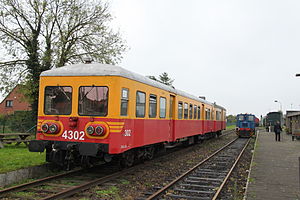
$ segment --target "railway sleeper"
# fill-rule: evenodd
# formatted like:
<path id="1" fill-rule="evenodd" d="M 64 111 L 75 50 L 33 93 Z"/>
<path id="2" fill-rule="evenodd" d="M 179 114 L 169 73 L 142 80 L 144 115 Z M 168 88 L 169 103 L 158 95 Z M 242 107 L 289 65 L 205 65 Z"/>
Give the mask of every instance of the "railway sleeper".
<path id="1" fill-rule="evenodd" d="M 181 183 L 180 186 L 185 187 L 191 187 L 200 188 L 215 189 L 215 187 L 214 186 L 206 185 L 191 184 Z"/>
<path id="2" fill-rule="evenodd" d="M 192 184 L 207 185 L 207 184 L 215 186 L 219 186 L 220 184 L 220 182 L 211 181 L 199 180 L 193 180 L 187 179 L 183 182 L 185 183 Z"/>
<path id="3" fill-rule="evenodd" d="M 198 195 L 203 195 L 201 194 L 206 195 L 210 195 L 215 193 L 215 191 L 205 190 L 193 190 L 181 188 L 176 187 L 175 189 L 174 187 L 174 191 L 189 193 L 196 193 Z"/>
<path id="4" fill-rule="evenodd" d="M 183 199 L 198 200 L 211 200 L 211 198 L 209 197 L 199 197 L 191 196 L 176 194 L 168 194 L 168 197 L 171 197 L 173 199 Z"/>
<path id="5" fill-rule="evenodd" d="M 190 180 L 197 180 L 212 181 L 218 181 L 222 182 L 223 180 L 224 179 L 213 178 L 203 177 L 199 177 L 192 176 L 188 177 Z"/>

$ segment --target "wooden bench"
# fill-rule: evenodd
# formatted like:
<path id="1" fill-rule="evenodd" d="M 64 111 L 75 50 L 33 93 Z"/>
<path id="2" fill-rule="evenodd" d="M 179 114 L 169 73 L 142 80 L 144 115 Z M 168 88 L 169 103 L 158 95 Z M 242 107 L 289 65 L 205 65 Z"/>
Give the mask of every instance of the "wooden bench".
<path id="1" fill-rule="evenodd" d="M 32 134 L 28 133 L 3 133 L 1 134 L 0 135 L 0 148 L 4 148 L 4 144 L 7 144 L 16 143 L 16 145 L 18 145 L 22 143 L 22 142 L 27 146 L 29 141 L 31 140 L 25 139 Z"/>

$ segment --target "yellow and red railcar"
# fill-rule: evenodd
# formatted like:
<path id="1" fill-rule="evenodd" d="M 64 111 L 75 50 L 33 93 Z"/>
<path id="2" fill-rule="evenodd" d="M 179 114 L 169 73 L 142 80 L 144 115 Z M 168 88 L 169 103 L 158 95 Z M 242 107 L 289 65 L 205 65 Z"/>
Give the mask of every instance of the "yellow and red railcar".
<path id="1" fill-rule="evenodd" d="M 46 161 L 64 164 L 83 162 L 92 162 L 91 160 L 101 160 L 109 161 L 114 157 L 119 157 L 125 165 L 131 165 L 136 159 L 152 157 L 155 150 L 167 144 L 171 144 L 181 141 L 192 143 L 209 135 L 220 134 L 225 127 L 226 110 L 222 107 L 150 79 L 117 66 L 94 63 L 84 64 L 71 65 L 46 71 L 41 74 L 40 79 L 38 121 L 36 140 L 32 141 L 29 146 L 30 151 L 42 152 L 46 149 Z"/>

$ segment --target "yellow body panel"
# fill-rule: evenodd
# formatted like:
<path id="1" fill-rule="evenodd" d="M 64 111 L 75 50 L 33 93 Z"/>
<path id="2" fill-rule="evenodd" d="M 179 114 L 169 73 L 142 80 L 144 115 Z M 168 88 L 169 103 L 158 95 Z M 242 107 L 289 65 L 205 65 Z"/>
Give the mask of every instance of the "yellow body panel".
<path id="1" fill-rule="evenodd" d="M 174 112 L 173 116 L 178 120 L 178 102 L 182 101 L 181 102 L 195 105 L 200 106 L 201 110 L 201 120 L 205 120 L 205 108 L 209 108 L 211 111 L 211 120 L 215 119 L 215 112 L 212 105 L 206 104 L 196 100 L 181 96 L 173 94 L 167 91 L 149 85 L 125 78 L 121 77 L 113 76 L 98 76 L 66 77 L 42 76 L 40 80 L 39 106 L 38 113 L 39 116 L 44 116 L 44 91 L 46 86 L 72 86 L 72 113 L 67 116 L 78 117 L 85 117 L 78 115 L 78 92 L 80 86 L 107 86 L 109 89 L 108 102 L 108 115 L 100 118 L 110 118 L 131 119 L 136 118 L 135 114 L 136 110 L 136 91 L 141 91 L 146 93 L 146 106 L 145 117 L 142 119 L 159 119 L 159 97 L 165 97 L 167 103 L 166 116 L 167 117 L 163 119 L 170 119 L 169 115 L 170 109 L 170 95 L 175 96 L 174 108 Z M 120 116 L 121 98 L 121 91 L 123 87 L 129 89 L 128 116 Z M 149 118 L 149 95 L 151 94 L 157 95 L 157 114 L 156 118 Z M 180 119 L 183 120 L 190 120 L 188 119 Z"/>

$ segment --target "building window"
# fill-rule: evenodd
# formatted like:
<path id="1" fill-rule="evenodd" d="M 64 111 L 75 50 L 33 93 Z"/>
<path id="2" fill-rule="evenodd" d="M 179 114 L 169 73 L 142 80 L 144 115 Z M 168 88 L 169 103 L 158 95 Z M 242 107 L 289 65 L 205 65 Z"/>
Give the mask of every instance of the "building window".
<path id="1" fill-rule="evenodd" d="M 13 100 L 6 100 L 6 107 L 13 107 Z"/>
<path id="2" fill-rule="evenodd" d="M 166 98 L 162 97 L 160 97 L 160 118 L 165 118 L 166 116 Z"/>
<path id="3" fill-rule="evenodd" d="M 183 109 L 183 103 L 182 102 L 178 102 L 178 119 L 182 119 Z"/>
<path id="4" fill-rule="evenodd" d="M 143 92 L 137 91 L 136 96 L 136 117 L 145 117 L 145 110 L 146 94 Z"/>
<path id="5" fill-rule="evenodd" d="M 121 99 L 121 116 L 127 116 L 128 112 L 128 108 L 129 94 L 129 89 L 125 88 L 122 88 Z"/>
<path id="6" fill-rule="evenodd" d="M 157 96 L 152 94 L 150 94 L 149 101 L 149 117 L 151 118 L 155 118 L 157 114 Z"/>
<path id="7" fill-rule="evenodd" d="M 188 119 L 188 103 L 184 103 L 184 119 Z"/>

